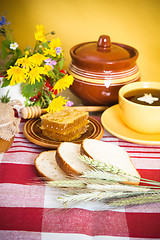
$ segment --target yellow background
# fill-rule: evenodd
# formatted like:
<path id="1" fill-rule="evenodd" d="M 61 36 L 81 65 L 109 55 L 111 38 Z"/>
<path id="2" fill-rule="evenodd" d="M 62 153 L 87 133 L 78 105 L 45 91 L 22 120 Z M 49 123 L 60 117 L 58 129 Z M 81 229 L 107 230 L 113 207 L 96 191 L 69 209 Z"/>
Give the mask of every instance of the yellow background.
<path id="1" fill-rule="evenodd" d="M 141 73 L 141 79 L 144 81 L 160 81 L 160 0 L 76 0 L 10 0 L 1 1 L 0 8 L 0 14 L 2 15 L 6 12 L 7 18 L 11 21 L 15 40 L 23 50 L 27 44 L 33 46 L 35 42 L 34 35 L 37 24 L 43 24 L 47 32 L 54 30 L 56 33 L 55 38 L 59 37 L 62 43 L 62 47 L 64 51 L 65 63 L 65 67 L 67 67 L 70 61 L 70 48 L 76 44 L 87 41 L 97 41 L 100 35 L 105 34 L 110 36 L 112 41 L 130 45 L 136 48 L 139 52 L 138 63 Z"/>

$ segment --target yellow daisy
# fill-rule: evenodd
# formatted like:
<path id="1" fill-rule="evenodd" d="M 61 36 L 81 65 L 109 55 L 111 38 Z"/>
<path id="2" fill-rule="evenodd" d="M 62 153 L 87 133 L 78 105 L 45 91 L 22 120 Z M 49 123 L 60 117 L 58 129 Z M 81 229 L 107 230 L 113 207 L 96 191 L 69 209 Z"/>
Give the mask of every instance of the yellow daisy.
<path id="1" fill-rule="evenodd" d="M 42 63 L 46 58 L 46 57 L 39 53 L 34 54 L 33 56 L 31 56 L 28 58 L 31 63 L 35 66 L 40 66 Z"/>
<path id="2" fill-rule="evenodd" d="M 53 99 L 49 105 L 47 109 L 47 112 L 55 113 L 53 112 L 58 111 L 62 110 L 64 105 L 66 105 L 67 101 L 64 97 L 59 96 L 59 97 Z"/>
<path id="3" fill-rule="evenodd" d="M 66 90 L 65 89 L 70 87 L 71 84 L 72 86 L 74 79 L 72 75 L 70 75 L 66 74 L 63 78 L 57 81 L 54 86 L 54 91 L 57 90 L 57 93 L 62 92 L 62 90 Z"/>
<path id="4" fill-rule="evenodd" d="M 52 71 L 52 66 L 50 65 L 44 65 L 44 71 L 47 73 L 44 73 L 48 75 L 48 73 L 51 69 Z"/>
<path id="5" fill-rule="evenodd" d="M 17 66 L 11 66 L 9 70 L 7 70 L 7 80 L 10 80 L 10 85 L 12 86 L 16 84 L 23 83 L 21 82 L 26 82 L 25 77 L 26 79 L 26 70 L 23 69 Z"/>
<path id="6" fill-rule="evenodd" d="M 43 33 L 44 35 L 45 33 L 45 29 L 43 25 L 42 24 L 40 25 L 36 25 L 37 31 L 39 31 Z"/>
<path id="7" fill-rule="evenodd" d="M 27 70 L 25 71 L 29 71 L 29 70 L 32 66 L 32 64 L 29 57 L 28 59 L 26 55 L 25 57 L 24 57 L 17 59 L 16 63 L 14 64 L 20 66 L 25 69 Z"/>
<path id="8" fill-rule="evenodd" d="M 38 41 L 45 42 L 47 41 L 45 35 L 45 30 L 43 25 L 38 25 L 36 26 L 37 30 L 37 32 L 33 35 L 35 35 L 35 39 Z"/>
<path id="9" fill-rule="evenodd" d="M 60 47 L 61 43 L 59 38 L 55 39 L 52 39 L 50 43 L 49 44 L 50 48 L 55 49 L 56 47 Z"/>
<path id="10" fill-rule="evenodd" d="M 46 48 L 43 50 L 43 54 L 46 56 L 49 56 L 47 55 L 51 56 L 56 57 L 56 50 L 52 48 Z"/>
<path id="11" fill-rule="evenodd" d="M 29 78 L 29 82 L 32 86 L 32 84 L 35 84 L 36 79 L 39 83 L 40 82 L 42 78 L 42 74 L 46 74 L 46 71 L 44 67 L 40 67 L 36 66 L 35 67 L 31 69 L 31 71 L 27 74 L 28 80 Z"/>

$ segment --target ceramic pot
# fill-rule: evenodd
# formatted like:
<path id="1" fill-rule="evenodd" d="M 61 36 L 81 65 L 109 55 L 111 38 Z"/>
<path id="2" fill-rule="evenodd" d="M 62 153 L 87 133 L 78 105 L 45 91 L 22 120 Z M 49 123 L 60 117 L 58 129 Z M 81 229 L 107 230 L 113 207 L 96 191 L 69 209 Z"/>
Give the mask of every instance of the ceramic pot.
<path id="1" fill-rule="evenodd" d="M 97 42 L 89 42 L 81 43 L 71 48 L 70 53 L 72 60 L 70 64 L 68 69 L 68 73 L 73 75 L 74 79 L 74 82 L 70 88 L 73 93 L 82 100 L 85 105 L 106 105 L 110 106 L 118 103 L 118 94 L 119 90 L 123 85 L 140 80 L 140 74 L 139 69 L 136 62 L 139 54 L 137 50 L 130 46 L 124 44 L 116 43 L 111 42 L 110 37 L 105 35 L 101 35 Z"/>

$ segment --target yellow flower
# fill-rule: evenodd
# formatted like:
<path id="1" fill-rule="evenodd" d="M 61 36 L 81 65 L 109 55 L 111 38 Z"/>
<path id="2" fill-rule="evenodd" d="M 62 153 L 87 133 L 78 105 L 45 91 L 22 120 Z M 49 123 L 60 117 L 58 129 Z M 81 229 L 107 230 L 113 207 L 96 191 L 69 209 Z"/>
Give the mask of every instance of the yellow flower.
<path id="1" fill-rule="evenodd" d="M 53 99 L 49 105 L 47 109 L 47 112 L 55 113 L 53 112 L 58 111 L 62 110 L 64 105 L 66 105 L 67 101 L 64 97 L 59 96 L 59 97 Z"/>
<path id="2" fill-rule="evenodd" d="M 46 56 L 49 56 L 47 55 L 51 56 L 56 57 L 56 50 L 52 48 L 46 48 L 43 50 L 43 54 Z"/>
<path id="3" fill-rule="evenodd" d="M 51 69 L 52 71 L 52 66 L 50 65 L 44 65 L 44 71 L 46 71 L 47 76 L 48 74 L 48 73 Z"/>
<path id="4" fill-rule="evenodd" d="M 42 24 L 40 25 L 36 25 L 37 31 L 39 31 L 43 33 L 44 35 L 45 33 L 45 29 L 43 25 Z"/>
<path id="5" fill-rule="evenodd" d="M 63 78 L 57 81 L 54 86 L 54 92 L 56 89 L 58 94 L 61 90 L 61 93 L 63 89 L 64 91 L 65 89 L 70 87 L 70 84 L 71 86 L 74 80 L 74 79 L 72 75 L 67 76 L 69 75 L 67 73 Z"/>
<path id="6" fill-rule="evenodd" d="M 35 84 L 36 79 L 39 83 L 41 81 L 42 77 L 41 75 L 44 74 L 46 74 L 46 71 L 44 67 L 40 67 L 36 66 L 35 67 L 31 69 L 31 70 L 27 75 L 27 76 L 29 79 L 29 83 L 30 83 L 32 84 L 30 85 Z"/>
<path id="7" fill-rule="evenodd" d="M 47 41 L 45 35 L 45 30 L 43 25 L 37 25 L 36 28 L 37 28 L 37 32 L 35 34 L 35 38 L 37 41 L 46 42 Z"/>
<path id="8" fill-rule="evenodd" d="M 25 71 L 29 71 L 30 68 L 32 68 L 32 64 L 29 57 L 28 59 L 26 55 L 25 57 L 24 57 L 17 59 L 16 63 L 14 64 L 20 66 L 25 69 L 27 70 Z"/>
<path id="9" fill-rule="evenodd" d="M 17 84 L 24 82 L 26 82 L 25 80 L 26 76 L 25 73 L 26 75 L 26 70 L 23 69 L 17 66 L 11 66 L 9 70 L 7 70 L 7 76 L 8 74 L 7 79 L 8 80 L 10 80 L 10 84 L 11 86 Z"/>
<path id="10" fill-rule="evenodd" d="M 29 55 L 29 51 L 27 49 L 25 52 L 25 56 L 28 56 Z"/>
<path id="11" fill-rule="evenodd" d="M 53 49 L 57 48 L 55 47 L 60 47 L 61 43 L 59 38 L 55 39 L 52 39 L 50 43 L 49 42 L 49 47 Z"/>
<path id="12" fill-rule="evenodd" d="M 35 66 L 40 66 L 46 58 L 46 57 L 39 53 L 34 54 L 33 56 L 31 56 L 28 58 L 31 63 Z"/>

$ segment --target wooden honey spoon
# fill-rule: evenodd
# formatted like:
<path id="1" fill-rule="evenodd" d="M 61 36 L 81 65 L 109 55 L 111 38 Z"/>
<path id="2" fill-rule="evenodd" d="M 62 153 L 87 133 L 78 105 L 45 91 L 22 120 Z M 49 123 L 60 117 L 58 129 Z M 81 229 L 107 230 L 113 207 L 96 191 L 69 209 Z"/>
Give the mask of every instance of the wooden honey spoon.
<path id="1" fill-rule="evenodd" d="M 38 106 L 33 106 L 29 107 L 23 107 L 21 110 L 21 115 L 23 119 L 37 118 L 41 116 L 42 114 L 47 113 L 47 109 L 42 109 Z M 109 107 L 105 106 L 76 106 L 72 107 L 72 108 L 84 111 L 93 112 L 100 112 L 105 110 Z"/>

